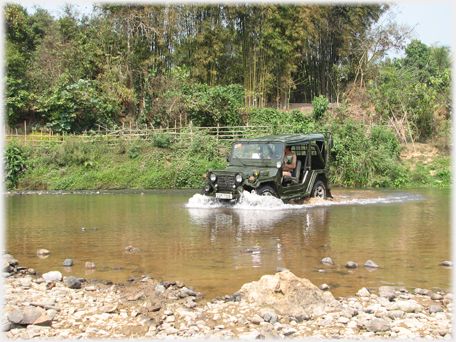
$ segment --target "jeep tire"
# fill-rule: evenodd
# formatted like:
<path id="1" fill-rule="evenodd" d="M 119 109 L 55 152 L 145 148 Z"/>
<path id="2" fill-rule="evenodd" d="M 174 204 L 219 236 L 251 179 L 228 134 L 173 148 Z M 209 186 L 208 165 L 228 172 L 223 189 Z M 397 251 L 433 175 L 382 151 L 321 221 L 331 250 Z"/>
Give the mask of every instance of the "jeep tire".
<path id="1" fill-rule="evenodd" d="M 267 185 L 263 185 L 258 188 L 257 193 L 260 196 L 269 196 L 278 197 L 276 192 L 271 186 Z"/>
<path id="2" fill-rule="evenodd" d="M 326 188 L 324 184 L 321 180 L 317 180 L 314 185 L 313 189 L 311 193 L 311 197 L 318 198 L 326 199 Z"/>

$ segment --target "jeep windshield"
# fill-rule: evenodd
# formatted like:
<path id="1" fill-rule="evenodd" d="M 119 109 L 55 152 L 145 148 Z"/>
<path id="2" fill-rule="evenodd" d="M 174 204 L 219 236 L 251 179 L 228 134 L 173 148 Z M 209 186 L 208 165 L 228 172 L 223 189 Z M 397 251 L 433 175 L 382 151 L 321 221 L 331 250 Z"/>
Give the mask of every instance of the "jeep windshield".
<path id="1" fill-rule="evenodd" d="M 232 155 L 231 161 L 239 160 L 243 165 L 248 164 L 256 164 L 255 161 L 274 161 L 276 162 L 283 159 L 284 147 L 284 143 L 272 142 L 237 142 L 233 144 Z"/>

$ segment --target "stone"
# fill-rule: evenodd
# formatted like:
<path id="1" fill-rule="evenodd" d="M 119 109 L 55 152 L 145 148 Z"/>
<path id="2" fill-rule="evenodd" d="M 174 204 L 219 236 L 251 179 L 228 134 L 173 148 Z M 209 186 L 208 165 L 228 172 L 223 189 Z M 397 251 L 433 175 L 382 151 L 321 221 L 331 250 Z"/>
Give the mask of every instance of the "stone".
<path id="1" fill-rule="evenodd" d="M 270 307 L 282 315 L 307 318 L 313 316 L 315 311 L 324 312 L 325 306 L 335 300 L 331 293 L 322 291 L 307 279 L 296 277 L 291 271 L 284 271 L 271 275 L 264 275 L 259 281 L 245 284 L 242 287 L 238 292 L 242 299 L 249 303 L 256 303 L 261 306 L 265 306 Z"/>
<path id="2" fill-rule="evenodd" d="M 39 256 L 43 256 L 48 255 L 50 254 L 49 250 L 43 249 L 39 249 L 36 254 Z"/>
<path id="3" fill-rule="evenodd" d="M 262 319 L 259 315 L 255 315 L 249 320 L 254 324 L 258 325 L 263 322 L 264 322 L 263 317 Z"/>
<path id="4" fill-rule="evenodd" d="M 367 268 L 379 268 L 379 266 L 371 260 L 369 260 L 363 265 Z"/>
<path id="5" fill-rule="evenodd" d="M 348 261 L 345 266 L 347 268 L 358 268 L 358 264 L 356 262 L 352 261 Z"/>
<path id="6" fill-rule="evenodd" d="M 111 304 L 104 304 L 102 308 L 101 309 L 102 312 L 105 313 L 112 313 L 116 311 L 117 309 L 117 305 Z"/>
<path id="7" fill-rule="evenodd" d="M 435 293 L 431 294 L 430 298 L 433 300 L 442 300 L 443 298 L 443 296 L 439 294 L 438 294 Z"/>
<path id="8" fill-rule="evenodd" d="M 364 286 L 363 288 L 359 290 L 356 294 L 357 296 L 362 297 L 370 297 L 370 293 Z"/>
<path id="9" fill-rule="evenodd" d="M 274 339 L 279 339 L 281 338 L 279 333 L 275 330 L 273 325 L 269 323 L 265 323 L 260 326 L 260 334 L 262 338 L 267 340 Z"/>
<path id="10" fill-rule="evenodd" d="M 326 257 L 322 259 L 321 262 L 326 265 L 334 265 L 334 263 L 332 259 L 333 258 L 328 257 Z"/>
<path id="11" fill-rule="evenodd" d="M 428 309 L 429 313 L 431 313 L 444 312 L 444 310 L 441 306 L 437 305 L 431 305 Z"/>
<path id="12" fill-rule="evenodd" d="M 415 294 L 423 295 L 427 295 L 429 294 L 429 290 L 426 289 L 416 288 L 414 291 Z"/>
<path id="13" fill-rule="evenodd" d="M 445 261 L 440 264 L 441 266 L 452 267 L 453 263 L 450 261 Z"/>
<path id="14" fill-rule="evenodd" d="M 141 252 L 141 249 L 131 246 L 127 246 L 124 250 L 124 251 L 129 252 Z"/>
<path id="15" fill-rule="evenodd" d="M 64 285 L 69 288 L 74 289 L 80 289 L 81 287 L 81 282 L 76 278 L 71 276 L 69 277 L 65 277 L 63 281 Z"/>
<path id="16" fill-rule="evenodd" d="M 71 259 L 67 259 L 63 262 L 62 266 L 64 267 L 68 267 L 73 266 L 73 260 Z"/>
<path id="17" fill-rule="evenodd" d="M 86 262 L 85 264 L 85 268 L 88 269 L 95 269 L 96 267 L 95 263 L 91 262 Z"/>
<path id="18" fill-rule="evenodd" d="M 7 262 L 9 261 L 4 260 L 3 263 L 3 272 L 7 272 L 8 273 L 10 272 L 15 268 L 11 267 L 11 265 Z"/>
<path id="19" fill-rule="evenodd" d="M 45 310 L 35 307 L 28 307 L 22 310 L 15 310 L 10 313 L 8 317 L 8 319 L 11 323 L 24 325 L 28 325 L 32 324 L 40 317 L 44 314 L 45 314 Z"/>
<path id="20" fill-rule="evenodd" d="M 412 300 L 408 300 L 406 301 L 400 301 L 394 302 L 390 307 L 386 308 L 391 311 L 395 310 L 399 310 L 403 311 L 407 313 L 417 312 L 421 311 L 422 307 L 422 306 L 417 303 L 416 301 Z"/>
<path id="21" fill-rule="evenodd" d="M 21 286 L 24 289 L 30 289 L 31 287 L 32 282 L 31 278 L 23 278 L 20 280 Z"/>
<path id="22" fill-rule="evenodd" d="M 194 299 L 188 298 L 187 298 L 184 303 L 183 305 L 187 308 L 191 309 L 192 308 L 196 307 L 197 305 L 197 303 L 192 300 Z"/>
<path id="23" fill-rule="evenodd" d="M 274 311 L 270 311 L 266 312 L 263 318 L 265 322 L 269 322 L 270 324 L 274 324 L 279 321 L 278 320 L 279 318 L 276 312 Z"/>
<path id="24" fill-rule="evenodd" d="M 329 285 L 325 284 L 322 284 L 320 287 L 321 290 L 324 291 L 329 290 L 330 289 Z"/>
<path id="25" fill-rule="evenodd" d="M 52 314 L 44 314 L 34 321 L 33 325 L 46 326 L 51 326 L 52 324 L 52 322 L 55 316 L 55 313 L 50 313 Z"/>
<path id="26" fill-rule="evenodd" d="M 3 257 L 6 262 L 8 262 L 8 264 L 14 266 L 19 265 L 19 261 L 15 259 L 12 255 L 8 254 L 3 254 Z"/>
<path id="27" fill-rule="evenodd" d="M 61 272 L 57 271 L 51 271 L 42 275 L 42 278 L 47 281 L 60 281 L 62 280 L 62 276 Z"/>
<path id="28" fill-rule="evenodd" d="M 391 325 L 390 324 L 386 319 L 380 318 L 375 318 L 371 320 L 370 320 L 365 323 L 366 330 L 370 332 L 382 332 L 387 331 L 391 329 Z"/>

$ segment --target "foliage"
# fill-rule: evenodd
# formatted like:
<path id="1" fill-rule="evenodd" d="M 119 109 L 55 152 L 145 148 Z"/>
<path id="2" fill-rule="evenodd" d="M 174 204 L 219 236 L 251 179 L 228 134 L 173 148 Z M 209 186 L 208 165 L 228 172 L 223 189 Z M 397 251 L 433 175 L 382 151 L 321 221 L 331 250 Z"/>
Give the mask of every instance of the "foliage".
<path id="1" fill-rule="evenodd" d="M 343 126 L 338 126 L 334 125 L 332 128 L 334 144 L 331 153 L 331 174 L 335 185 L 347 186 L 370 187 L 389 187 L 394 186 L 398 187 L 403 186 L 408 182 L 406 169 L 399 162 L 399 155 L 400 151 L 399 144 L 395 135 L 384 126 L 373 127 L 370 134 L 366 135 L 366 127 L 362 124 L 358 124 L 350 120 L 345 120 Z"/>
<path id="2" fill-rule="evenodd" d="M 329 101 L 325 96 L 321 95 L 317 97 L 315 97 L 312 101 L 313 109 L 313 113 L 315 120 L 318 120 L 322 118 L 326 113 L 328 109 L 329 105 Z"/>
<path id="3" fill-rule="evenodd" d="M 15 188 L 21 176 L 27 169 L 27 157 L 21 147 L 13 142 L 6 146 L 6 149 L 3 157 L 4 171 L 4 180 L 6 188 L 9 189 Z"/>

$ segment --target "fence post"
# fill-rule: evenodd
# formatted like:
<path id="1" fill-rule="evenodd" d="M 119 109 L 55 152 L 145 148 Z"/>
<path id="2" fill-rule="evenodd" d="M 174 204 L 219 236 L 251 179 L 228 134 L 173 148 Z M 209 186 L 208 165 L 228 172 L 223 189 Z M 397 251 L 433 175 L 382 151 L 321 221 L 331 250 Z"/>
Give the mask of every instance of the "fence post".
<path id="1" fill-rule="evenodd" d="M 192 127 L 193 129 L 192 119 L 190 122 L 190 138 L 192 142 L 193 140 L 193 131 Z"/>
<path id="2" fill-rule="evenodd" d="M 217 123 L 216 139 L 216 140 L 218 144 L 219 138 L 219 123 Z"/>

